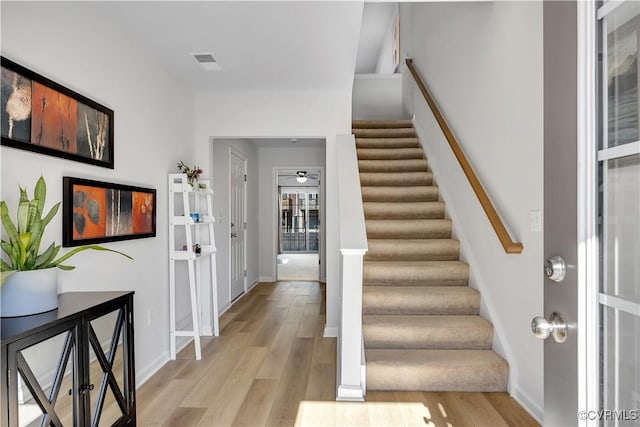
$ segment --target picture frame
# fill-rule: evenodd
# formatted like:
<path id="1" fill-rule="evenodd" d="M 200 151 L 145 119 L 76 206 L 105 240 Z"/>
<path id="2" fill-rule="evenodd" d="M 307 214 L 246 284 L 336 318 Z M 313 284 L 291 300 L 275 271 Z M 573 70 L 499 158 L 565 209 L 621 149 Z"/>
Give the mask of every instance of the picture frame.
<path id="1" fill-rule="evenodd" d="M 156 189 L 64 176 L 63 181 L 63 247 L 70 247 L 82 245 L 152 237 L 156 236 Z"/>
<path id="2" fill-rule="evenodd" d="M 114 169 L 114 111 L 88 98 L 0 55 L 1 86 L 0 107 L 0 123 L 1 145 L 99 166 Z"/>

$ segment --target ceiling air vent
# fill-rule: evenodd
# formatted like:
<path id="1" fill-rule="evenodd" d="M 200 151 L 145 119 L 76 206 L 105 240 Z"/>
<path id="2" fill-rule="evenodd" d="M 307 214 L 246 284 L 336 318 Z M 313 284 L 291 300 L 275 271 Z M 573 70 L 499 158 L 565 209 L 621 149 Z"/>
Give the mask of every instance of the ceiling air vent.
<path id="1" fill-rule="evenodd" d="M 202 68 L 209 71 L 220 70 L 220 67 L 211 53 L 190 53 L 199 64 Z"/>

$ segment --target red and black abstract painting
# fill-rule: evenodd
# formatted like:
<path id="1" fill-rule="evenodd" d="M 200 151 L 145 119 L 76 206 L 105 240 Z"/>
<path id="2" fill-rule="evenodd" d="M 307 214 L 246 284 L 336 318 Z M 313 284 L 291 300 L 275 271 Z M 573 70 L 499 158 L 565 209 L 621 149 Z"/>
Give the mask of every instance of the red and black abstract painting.
<path id="1" fill-rule="evenodd" d="M 28 150 L 106 167 L 113 168 L 113 111 L 95 102 L 15 63 L 1 56 L 0 132 L 2 137 L 2 145 Z"/>
<path id="2" fill-rule="evenodd" d="M 94 181 L 70 177 L 64 177 L 63 182 L 63 246 L 75 246 L 83 244 L 125 240 L 146 237 L 154 237 L 156 233 L 155 215 L 156 205 L 156 190 L 125 185 Z"/>

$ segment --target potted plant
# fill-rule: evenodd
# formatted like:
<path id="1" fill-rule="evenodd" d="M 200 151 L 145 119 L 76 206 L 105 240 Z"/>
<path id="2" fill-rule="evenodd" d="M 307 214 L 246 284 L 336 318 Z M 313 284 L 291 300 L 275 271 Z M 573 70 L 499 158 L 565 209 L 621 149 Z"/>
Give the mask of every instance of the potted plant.
<path id="1" fill-rule="evenodd" d="M 41 241 L 45 228 L 57 213 L 60 203 L 56 203 L 43 218 L 46 193 L 46 183 L 41 175 L 36 184 L 33 197 L 30 201 L 25 189 L 19 187 L 20 195 L 17 212 L 17 225 L 11 220 L 6 201 L 0 201 L 0 217 L 7 239 L 1 241 L 1 248 L 6 257 L 0 260 L 1 317 L 8 317 L 39 313 L 57 308 L 57 270 L 71 270 L 76 267 L 62 264 L 80 251 L 93 250 L 114 252 L 131 259 L 129 255 L 97 245 L 80 246 L 56 258 L 61 247 L 53 242 L 44 251 L 40 252 Z"/>
<path id="2" fill-rule="evenodd" d="M 203 171 L 196 165 L 190 167 L 181 160 L 177 165 L 179 172 L 187 175 L 187 179 L 189 184 L 193 187 L 194 182 L 197 181 L 200 175 Z"/>

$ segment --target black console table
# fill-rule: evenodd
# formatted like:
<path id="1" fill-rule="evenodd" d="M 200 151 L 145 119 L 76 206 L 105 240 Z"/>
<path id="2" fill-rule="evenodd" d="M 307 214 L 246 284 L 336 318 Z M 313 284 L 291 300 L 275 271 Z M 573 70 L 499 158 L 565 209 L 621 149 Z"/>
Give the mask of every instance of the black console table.
<path id="1" fill-rule="evenodd" d="M 1 337 L 1 347 L 0 426 L 15 427 L 19 426 L 18 375 L 22 379 L 42 413 L 40 426 L 63 426 L 60 415 L 56 413 L 56 403 L 61 393 L 69 393 L 72 401 L 72 426 L 97 426 L 106 424 L 100 419 L 108 392 L 117 404 L 114 426 L 136 425 L 133 308 L 133 292 L 71 292 L 58 295 L 59 306 L 56 310 L 36 315 L 1 319 L 0 331 Z M 46 392 L 39 383 L 23 354 L 26 349 L 56 336 L 64 338 L 61 354 L 47 356 L 57 359 L 57 367 L 51 384 Z M 107 315 L 113 316 L 115 320 L 108 350 L 104 351 L 95 330 L 93 321 Z M 122 372 L 115 372 L 116 353 L 122 344 Z M 70 389 L 60 390 L 66 372 L 72 371 Z M 100 369 L 99 381 L 92 383 L 90 364 L 94 364 L 94 370 Z"/>

